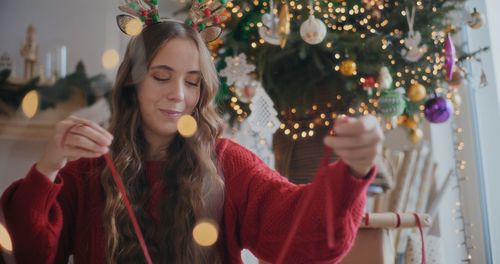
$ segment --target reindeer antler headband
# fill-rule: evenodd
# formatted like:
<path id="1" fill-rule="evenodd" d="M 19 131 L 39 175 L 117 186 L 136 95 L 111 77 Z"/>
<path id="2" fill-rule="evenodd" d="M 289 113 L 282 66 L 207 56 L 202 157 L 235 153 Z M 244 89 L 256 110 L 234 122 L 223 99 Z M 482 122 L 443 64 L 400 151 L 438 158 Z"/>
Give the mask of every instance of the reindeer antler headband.
<path id="1" fill-rule="evenodd" d="M 125 0 L 124 4 L 119 6 L 119 9 L 128 14 L 122 14 L 117 16 L 117 24 L 122 32 L 130 36 L 134 36 L 139 34 L 143 28 L 163 21 L 173 21 L 183 23 L 183 22 L 173 19 L 160 18 L 158 10 L 159 0 Z M 189 11 L 188 17 L 184 23 L 187 24 L 198 30 L 207 43 L 216 40 L 220 35 L 222 31 L 220 24 L 227 18 L 223 14 L 227 0 L 194 0 Z"/>

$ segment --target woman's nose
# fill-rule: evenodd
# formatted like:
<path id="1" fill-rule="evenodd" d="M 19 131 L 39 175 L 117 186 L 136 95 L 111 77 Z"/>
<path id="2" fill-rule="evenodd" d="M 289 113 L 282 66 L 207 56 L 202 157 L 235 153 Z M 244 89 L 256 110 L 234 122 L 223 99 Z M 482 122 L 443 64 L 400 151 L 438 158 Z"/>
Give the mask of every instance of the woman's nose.
<path id="1" fill-rule="evenodd" d="M 170 100 L 175 101 L 183 101 L 184 99 L 185 93 L 184 95 L 185 86 L 183 81 L 181 80 L 174 82 L 172 86 L 168 90 L 167 98 Z"/>

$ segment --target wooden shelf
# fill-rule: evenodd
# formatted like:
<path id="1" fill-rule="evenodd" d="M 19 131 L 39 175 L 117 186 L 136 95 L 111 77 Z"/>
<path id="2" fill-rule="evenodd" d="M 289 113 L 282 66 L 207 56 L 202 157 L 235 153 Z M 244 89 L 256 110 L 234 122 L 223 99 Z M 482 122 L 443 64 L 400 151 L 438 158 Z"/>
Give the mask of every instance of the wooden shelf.
<path id="1" fill-rule="evenodd" d="M 37 141 L 46 141 L 53 135 L 54 131 L 55 122 L 39 122 L 27 120 L 18 120 L 0 119 L 0 139 L 10 140 Z"/>

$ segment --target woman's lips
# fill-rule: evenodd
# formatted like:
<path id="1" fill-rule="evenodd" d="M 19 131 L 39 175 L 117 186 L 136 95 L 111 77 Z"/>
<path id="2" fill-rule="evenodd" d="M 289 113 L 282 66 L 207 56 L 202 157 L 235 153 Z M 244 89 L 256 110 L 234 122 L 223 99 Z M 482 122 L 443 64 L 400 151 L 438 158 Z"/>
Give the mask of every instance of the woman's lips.
<path id="1" fill-rule="evenodd" d="M 176 118 L 181 117 L 182 113 L 183 112 L 173 110 L 163 109 L 159 109 L 161 113 L 165 116 L 169 118 Z"/>

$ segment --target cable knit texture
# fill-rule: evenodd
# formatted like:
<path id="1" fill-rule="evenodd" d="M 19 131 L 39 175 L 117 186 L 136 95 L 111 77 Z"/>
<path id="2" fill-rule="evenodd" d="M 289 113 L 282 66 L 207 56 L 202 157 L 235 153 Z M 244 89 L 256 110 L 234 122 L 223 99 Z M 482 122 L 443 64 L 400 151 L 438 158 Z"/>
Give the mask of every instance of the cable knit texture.
<path id="1" fill-rule="evenodd" d="M 279 254 L 292 222 L 296 211 L 307 192 L 312 192 L 312 199 L 284 263 L 338 263 L 351 247 L 360 223 L 365 201 L 366 188 L 374 178 L 375 170 L 371 171 L 367 179 L 358 179 L 350 175 L 348 166 L 340 160 L 328 165 L 327 171 L 329 175 L 321 185 L 327 184 L 331 186 L 334 217 L 333 225 L 334 231 L 334 249 L 328 249 L 326 241 L 325 190 L 312 190 L 312 185 L 294 185 L 269 167 L 254 154 L 245 148 L 227 139 L 219 139 L 216 148 L 220 168 L 224 176 L 226 187 L 223 217 L 220 230 L 220 238 L 217 245 L 225 263 L 241 263 L 241 249 L 247 248 L 260 258 L 269 262 L 275 261 Z M 9 232 L 12 237 L 15 255 L 18 264 L 29 263 L 67 263 L 69 255 L 74 255 L 74 263 L 104 263 L 104 229 L 102 223 L 102 213 L 105 197 L 99 179 L 104 163 L 102 158 L 96 159 L 81 159 L 70 163 L 57 174 L 56 181 L 52 182 L 38 171 L 34 164 L 25 178 L 13 183 L 3 194 L 1 201 Z M 148 175 L 155 172 L 156 163 L 148 163 Z M 154 192 L 151 203 L 157 202 L 161 192 Z M 155 177 L 148 177 L 150 184 L 155 185 Z M 150 211 L 154 220 L 159 213 Z"/>

